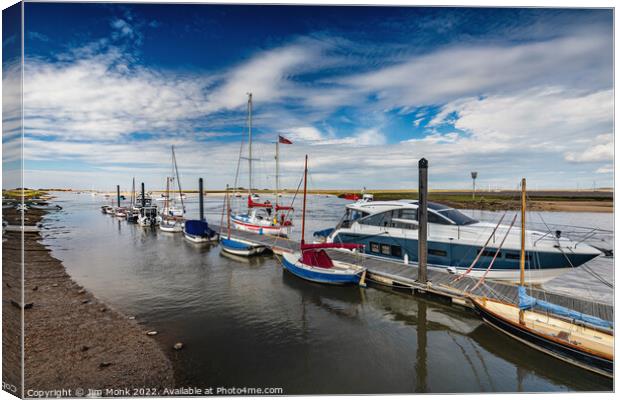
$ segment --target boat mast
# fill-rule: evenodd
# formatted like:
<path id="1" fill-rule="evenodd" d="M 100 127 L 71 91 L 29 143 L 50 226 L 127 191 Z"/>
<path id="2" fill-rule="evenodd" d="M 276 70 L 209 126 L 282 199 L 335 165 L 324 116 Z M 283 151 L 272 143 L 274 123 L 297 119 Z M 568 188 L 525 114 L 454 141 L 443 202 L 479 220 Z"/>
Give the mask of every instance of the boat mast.
<path id="1" fill-rule="evenodd" d="M 276 154 L 275 158 L 276 164 L 275 187 L 276 187 L 275 200 L 276 208 L 278 204 L 279 186 L 279 135 L 276 139 Z"/>
<path id="2" fill-rule="evenodd" d="M 164 216 L 168 214 L 169 213 L 170 203 L 170 189 L 169 191 L 170 183 L 170 177 L 166 177 L 166 194 L 164 212 Z"/>
<path id="3" fill-rule="evenodd" d="M 249 186 L 248 191 L 250 198 L 252 194 L 252 93 L 248 93 L 248 137 L 249 149 L 248 153 L 249 171 Z"/>
<path id="4" fill-rule="evenodd" d="M 306 154 L 305 159 L 304 180 L 304 187 L 303 204 L 302 217 L 301 244 L 302 246 L 305 242 L 305 220 L 306 204 L 307 182 L 307 171 L 308 157 Z"/>
<path id="5" fill-rule="evenodd" d="M 132 182 L 132 189 L 131 206 L 132 210 L 135 206 L 136 198 L 135 187 L 135 177 L 133 177 Z"/>
<path id="6" fill-rule="evenodd" d="M 227 218 L 227 237 L 230 241 L 230 234 L 231 230 L 230 223 L 230 217 L 231 209 L 230 205 L 229 188 L 227 184 L 226 189 L 226 198 Z"/>
<path id="7" fill-rule="evenodd" d="M 520 263 L 520 286 L 524 286 L 525 280 L 525 240 L 526 208 L 526 179 L 522 177 L 521 186 L 521 240 Z M 524 314 L 523 310 L 519 310 L 519 323 L 524 325 Z"/>
<path id="8" fill-rule="evenodd" d="M 176 161 L 176 157 L 174 149 L 174 145 L 172 145 L 172 153 L 174 172 L 176 176 L 177 184 L 179 191 L 179 195 L 181 203 L 181 207 L 184 214 L 185 212 L 185 208 L 183 200 L 182 191 L 180 180 L 177 163 Z"/>

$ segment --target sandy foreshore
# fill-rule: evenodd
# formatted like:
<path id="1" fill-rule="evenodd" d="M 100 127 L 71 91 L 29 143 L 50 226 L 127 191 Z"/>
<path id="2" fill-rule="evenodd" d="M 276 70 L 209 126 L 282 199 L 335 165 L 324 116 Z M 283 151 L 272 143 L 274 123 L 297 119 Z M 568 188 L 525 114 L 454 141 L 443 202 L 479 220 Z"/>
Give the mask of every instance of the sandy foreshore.
<path id="1" fill-rule="evenodd" d="M 153 337 L 145 335 L 149 329 L 99 301 L 96 297 L 73 281 L 60 261 L 52 257 L 50 251 L 40 243 L 40 234 L 28 232 L 25 236 L 25 303 L 24 317 L 25 327 L 25 396 L 31 390 L 44 390 L 71 389 L 74 396 L 87 393 L 89 389 L 104 390 L 114 388 L 161 389 L 174 387 L 174 377 L 172 364 Z M 18 386 L 20 379 L 19 363 L 20 291 L 19 240 L 20 232 L 6 232 L 3 247 L 3 354 L 3 380 L 13 382 Z M 41 219 L 44 212 L 30 209 L 27 214 L 26 224 L 33 225 Z M 11 224 L 18 224 L 18 214 L 12 209 L 4 213 L 4 219 Z"/>

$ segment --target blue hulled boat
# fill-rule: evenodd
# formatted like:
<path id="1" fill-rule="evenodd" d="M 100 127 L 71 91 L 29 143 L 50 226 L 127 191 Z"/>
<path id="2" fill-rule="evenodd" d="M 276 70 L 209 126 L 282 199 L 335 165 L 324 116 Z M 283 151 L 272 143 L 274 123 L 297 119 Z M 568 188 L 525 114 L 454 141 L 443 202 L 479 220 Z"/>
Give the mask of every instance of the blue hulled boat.
<path id="1" fill-rule="evenodd" d="M 340 285 L 347 284 L 356 284 L 365 285 L 364 281 L 365 277 L 366 269 L 359 265 L 352 264 L 335 261 L 331 259 L 325 250 L 325 248 L 355 250 L 360 249 L 364 246 L 359 244 L 337 243 L 305 244 L 305 220 L 307 185 L 307 164 L 308 158 L 306 154 L 304 176 L 304 187 L 302 221 L 302 235 L 300 247 L 300 251 L 291 253 L 284 253 L 282 263 L 284 269 L 301 278 L 310 281 L 319 283 Z"/>

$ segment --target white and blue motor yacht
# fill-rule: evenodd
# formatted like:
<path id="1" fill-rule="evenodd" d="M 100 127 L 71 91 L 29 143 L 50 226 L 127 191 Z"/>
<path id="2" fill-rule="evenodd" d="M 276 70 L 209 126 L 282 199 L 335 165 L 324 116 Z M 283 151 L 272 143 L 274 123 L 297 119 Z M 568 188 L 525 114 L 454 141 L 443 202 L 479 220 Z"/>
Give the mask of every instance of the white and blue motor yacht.
<path id="1" fill-rule="evenodd" d="M 372 201 L 365 199 L 347 205 L 345 214 L 336 228 L 314 233 L 319 240 L 331 243 L 354 243 L 363 244 L 365 253 L 374 256 L 413 262 L 418 261 L 418 200 Z M 468 275 L 478 278 L 485 273 L 510 225 L 478 221 L 453 208 L 438 203 L 428 202 L 428 258 L 429 268 L 449 268 L 457 273 L 464 273 L 481 251 L 481 256 Z M 547 233 L 526 229 L 526 281 L 535 284 L 540 284 L 569 271 L 600 255 L 600 251 L 584 243 L 561 237 L 561 233 Z M 519 280 L 520 238 L 520 229 L 518 221 L 507 236 L 486 278 L 513 282 Z M 492 235 L 488 245 L 483 249 L 485 242 Z"/>

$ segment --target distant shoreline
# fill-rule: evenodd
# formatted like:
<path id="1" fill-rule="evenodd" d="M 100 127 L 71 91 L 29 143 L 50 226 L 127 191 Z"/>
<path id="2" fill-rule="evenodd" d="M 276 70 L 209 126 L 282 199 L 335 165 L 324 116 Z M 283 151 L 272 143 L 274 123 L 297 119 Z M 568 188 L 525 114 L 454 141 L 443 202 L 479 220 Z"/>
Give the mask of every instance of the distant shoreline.
<path id="1" fill-rule="evenodd" d="M 600 212 L 613 213 L 613 190 L 605 188 L 598 190 L 534 190 L 528 191 L 528 208 L 537 211 L 585 212 Z M 490 191 L 481 191 L 472 196 L 471 190 L 429 190 L 429 200 L 444 204 L 458 209 L 478 209 L 492 211 L 520 209 L 519 194 L 516 190 Z M 375 201 L 407 199 L 417 199 L 417 190 L 403 189 L 401 190 L 366 190 L 365 193 L 372 194 Z M 310 194 L 342 197 L 346 194 L 360 194 L 360 190 L 308 190 Z M 31 193 L 43 194 L 49 191 L 80 192 L 88 194 L 89 190 L 76 190 L 40 189 Z M 205 195 L 223 195 L 226 190 L 205 190 Z M 265 189 L 258 190 L 252 192 L 268 195 L 273 195 L 273 191 Z M 12 197 L 17 191 L 2 191 L 5 198 Z M 197 194 L 198 190 L 182 190 L 187 194 Z M 161 190 L 148 191 L 153 194 L 160 194 L 166 192 Z M 115 196 L 116 192 L 98 192 L 97 193 Z M 282 193 L 290 195 L 295 191 L 281 190 Z M 131 193 L 124 191 L 120 193 L 128 198 Z M 246 188 L 238 191 L 243 195 L 247 193 Z"/>

